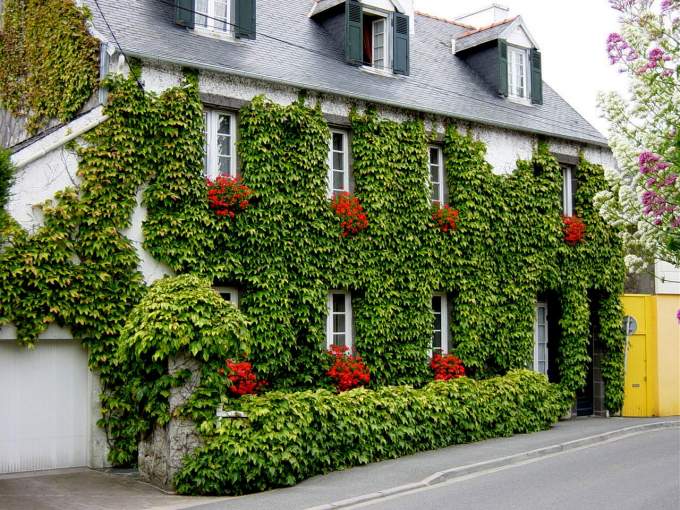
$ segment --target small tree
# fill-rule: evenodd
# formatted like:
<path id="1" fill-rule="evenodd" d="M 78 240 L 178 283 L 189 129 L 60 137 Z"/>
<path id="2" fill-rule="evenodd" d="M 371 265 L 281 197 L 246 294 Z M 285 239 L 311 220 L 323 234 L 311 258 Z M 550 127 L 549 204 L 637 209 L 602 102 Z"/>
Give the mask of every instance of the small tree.
<path id="1" fill-rule="evenodd" d="M 619 66 L 621 72 L 627 75 L 630 81 L 629 96 L 625 97 L 613 92 L 599 95 L 599 104 L 610 124 L 610 144 L 620 166 L 618 175 L 607 175 L 613 189 L 596 195 L 596 203 L 604 217 L 613 225 L 620 227 L 627 252 L 626 263 L 630 270 L 638 272 L 656 259 L 664 260 L 676 265 L 680 265 L 680 184 L 677 179 L 680 168 L 680 135 L 678 128 L 680 121 L 680 0 L 609 0 L 612 7 L 620 13 L 621 31 L 610 35 L 607 41 L 607 48 L 611 64 Z"/>

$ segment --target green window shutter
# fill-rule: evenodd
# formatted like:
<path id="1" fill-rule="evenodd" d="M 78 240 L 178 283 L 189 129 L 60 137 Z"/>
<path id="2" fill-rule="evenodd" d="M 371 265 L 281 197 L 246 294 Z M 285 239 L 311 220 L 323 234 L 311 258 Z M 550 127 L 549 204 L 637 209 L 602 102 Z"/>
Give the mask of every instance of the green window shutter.
<path id="1" fill-rule="evenodd" d="M 235 0 L 235 36 L 238 38 L 247 39 L 256 40 L 256 0 Z"/>
<path id="2" fill-rule="evenodd" d="M 393 16 L 393 70 L 394 74 L 409 75 L 409 17 L 396 11 Z"/>
<path id="3" fill-rule="evenodd" d="M 178 25 L 194 29 L 195 0 L 175 0 L 175 21 Z"/>
<path id="4" fill-rule="evenodd" d="M 535 48 L 532 48 L 530 53 L 531 69 L 531 100 L 533 104 L 543 104 L 542 74 L 541 63 L 541 52 Z"/>
<path id="5" fill-rule="evenodd" d="M 345 40 L 346 38 L 346 60 L 355 65 L 361 65 L 363 61 L 363 10 L 361 4 L 356 0 L 346 0 L 345 5 L 346 29 Z"/>
<path id="6" fill-rule="evenodd" d="M 498 90 L 500 95 L 507 97 L 509 92 L 508 77 L 508 56 L 507 41 L 498 38 Z"/>

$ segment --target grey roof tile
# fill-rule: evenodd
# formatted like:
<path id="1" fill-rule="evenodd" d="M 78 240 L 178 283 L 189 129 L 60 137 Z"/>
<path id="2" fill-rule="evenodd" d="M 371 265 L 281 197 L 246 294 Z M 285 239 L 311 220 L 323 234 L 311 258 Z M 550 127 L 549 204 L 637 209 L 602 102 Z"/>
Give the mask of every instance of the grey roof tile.
<path id="1" fill-rule="evenodd" d="M 524 105 L 511 102 L 494 94 L 485 82 L 468 66 L 451 52 L 451 39 L 469 31 L 467 27 L 420 14 L 415 18 L 415 34 L 411 39 L 411 75 L 406 77 L 386 77 L 368 73 L 345 63 L 342 48 L 319 23 L 308 17 L 312 4 L 312 0 L 258 0 L 257 39 L 232 42 L 203 36 L 174 24 L 174 5 L 172 0 L 98 0 L 98 4 L 123 50 L 127 55 L 173 62 L 187 66 L 246 76 L 349 97 L 472 121 L 600 145 L 606 145 L 606 139 L 544 82 L 544 105 Z M 112 40 L 110 33 L 94 0 L 85 0 L 93 14 L 93 22 L 97 30 Z"/>

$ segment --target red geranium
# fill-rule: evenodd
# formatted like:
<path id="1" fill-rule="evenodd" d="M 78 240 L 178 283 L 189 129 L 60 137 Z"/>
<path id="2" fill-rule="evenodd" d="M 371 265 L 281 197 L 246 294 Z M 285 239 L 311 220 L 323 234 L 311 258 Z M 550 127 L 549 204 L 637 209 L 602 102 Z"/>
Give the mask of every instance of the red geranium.
<path id="1" fill-rule="evenodd" d="M 456 224 L 459 214 L 458 210 L 452 208 L 447 204 L 440 207 L 435 206 L 436 208 L 432 216 L 432 217 L 442 232 L 448 232 L 456 229 Z"/>
<path id="2" fill-rule="evenodd" d="M 465 370 L 462 361 L 457 357 L 450 354 L 444 355 L 438 354 L 434 354 L 431 361 L 430 366 L 434 372 L 434 379 L 438 381 L 446 381 L 455 378 L 459 378 L 465 376 Z"/>
<path id="3" fill-rule="evenodd" d="M 249 207 L 252 190 L 247 186 L 241 183 L 241 179 L 227 176 L 218 176 L 214 180 L 206 179 L 209 206 L 219 216 L 227 216 L 230 218 L 234 218 L 236 212 L 242 211 Z"/>
<path id="4" fill-rule="evenodd" d="M 229 392 L 233 395 L 239 397 L 248 394 L 257 394 L 267 383 L 263 380 L 259 380 L 253 370 L 252 363 L 245 361 L 239 362 L 234 360 L 226 359 L 227 375 L 232 384 L 229 387 Z M 223 368 L 218 371 L 222 374 L 226 373 Z"/>
<path id="5" fill-rule="evenodd" d="M 331 203 L 331 207 L 336 214 L 342 219 L 341 226 L 343 229 L 342 237 L 346 237 L 351 234 L 356 234 L 368 227 L 368 219 L 357 197 L 353 196 L 347 192 L 343 192 L 333 197 Z"/>
<path id="6" fill-rule="evenodd" d="M 354 356 L 345 354 L 349 349 L 345 346 L 340 346 L 332 345 L 328 352 L 332 359 L 332 365 L 326 374 L 333 380 L 336 387 L 340 392 L 352 389 L 363 385 L 367 385 L 370 381 L 370 374 L 368 369 L 359 355 Z"/>
<path id="7" fill-rule="evenodd" d="M 582 240 L 586 230 L 586 226 L 580 218 L 576 216 L 563 216 L 563 223 L 564 239 L 568 244 L 573 246 Z"/>

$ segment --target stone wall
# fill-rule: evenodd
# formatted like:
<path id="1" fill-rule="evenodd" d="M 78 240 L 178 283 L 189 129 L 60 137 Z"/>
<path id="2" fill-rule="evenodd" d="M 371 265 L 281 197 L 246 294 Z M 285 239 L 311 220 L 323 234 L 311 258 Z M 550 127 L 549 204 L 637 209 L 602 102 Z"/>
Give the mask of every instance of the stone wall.
<path id="1" fill-rule="evenodd" d="M 173 478 L 175 474 L 181 467 L 183 458 L 194 449 L 202 444 L 200 437 L 197 432 L 194 422 L 185 418 L 175 416 L 175 411 L 186 403 L 195 389 L 200 384 L 200 373 L 201 365 L 196 359 L 187 354 L 182 353 L 168 361 L 168 373 L 173 375 L 182 370 L 189 370 L 191 374 L 184 384 L 171 390 L 169 401 L 171 420 L 164 427 L 157 426 L 151 435 L 140 442 L 138 458 L 139 470 L 141 479 L 168 490 L 173 490 Z"/>

